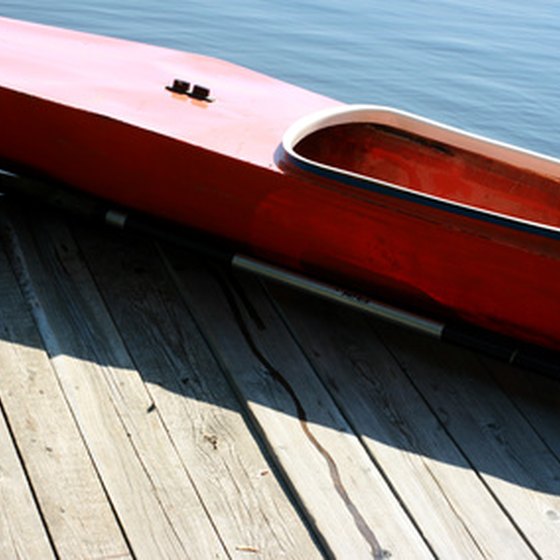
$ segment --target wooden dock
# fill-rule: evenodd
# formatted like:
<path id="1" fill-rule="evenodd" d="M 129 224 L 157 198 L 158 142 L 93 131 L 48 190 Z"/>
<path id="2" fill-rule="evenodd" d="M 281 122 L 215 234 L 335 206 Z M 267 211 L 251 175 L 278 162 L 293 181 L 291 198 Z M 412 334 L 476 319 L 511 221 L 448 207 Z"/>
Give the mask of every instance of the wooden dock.
<path id="1" fill-rule="evenodd" d="M 560 557 L 560 384 L 501 365 L 273 285 L 227 271 L 167 246 L 69 222 L 51 213 L 26 210 L 0 198 L 1 249 L 0 256 L 0 558 L 63 559 L 262 559 L 369 558 L 516 559 Z"/>

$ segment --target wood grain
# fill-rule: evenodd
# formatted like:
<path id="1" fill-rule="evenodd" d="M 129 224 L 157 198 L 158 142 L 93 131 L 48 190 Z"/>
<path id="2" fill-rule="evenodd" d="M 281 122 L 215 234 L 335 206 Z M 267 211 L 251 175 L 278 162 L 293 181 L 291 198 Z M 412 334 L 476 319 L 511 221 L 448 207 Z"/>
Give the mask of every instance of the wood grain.
<path id="1" fill-rule="evenodd" d="M 528 558 L 534 555 L 512 523 L 462 454 L 428 405 L 370 326 L 365 317 L 338 306 L 307 298 L 290 290 L 269 284 L 269 288 L 296 337 L 331 393 L 411 513 L 438 556 L 442 558 Z M 492 521 L 484 524 L 483 519 Z"/>
<path id="2" fill-rule="evenodd" d="M 0 509 L 0 558 L 19 558 L 31 560 L 35 558 L 54 559 L 53 551 L 26 478 L 25 473 L 10 433 L 5 421 L 3 414 L 0 414 L 0 501 L 2 505 Z M 7 370 L 6 365 L 1 356 L 3 342 L 0 342 L 0 360 L 3 376 Z"/>
<path id="3" fill-rule="evenodd" d="M 226 278 L 221 271 L 214 271 L 184 256 L 167 253 L 174 264 L 173 270 L 184 297 L 241 397 L 245 400 L 253 418 L 316 530 L 331 553 L 341 558 L 381 558 L 391 554 L 398 558 L 413 554 L 415 558 L 431 557 L 431 553 L 407 515 L 294 341 L 258 283 L 252 277 Z"/>
<path id="4" fill-rule="evenodd" d="M 540 557 L 553 559 L 557 557 L 560 546 L 559 516 L 560 508 L 560 461 L 516 405 L 472 355 L 422 338 L 412 334 L 385 327 L 380 334 L 393 351 L 397 360 L 415 381 L 419 390 L 438 416 L 448 432 L 501 505 Z M 539 383 L 539 379 L 526 376 L 526 384 Z M 551 426 L 560 422 L 559 413 Z"/>
<path id="5" fill-rule="evenodd" d="M 274 467 L 260 449 L 254 433 L 248 428 L 243 406 L 236 397 L 166 271 L 157 250 L 151 244 L 113 241 L 82 229 L 78 233 L 79 244 L 130 353 L 140 371 L 159 414 L 228 552 L 232 557 L 309 559 L 322 557 L 308 530 L 279 482 Z"/>
<path id="6" fill-rule="evenodd" d="M 61 386 L 135 556 L 139 558 L 215 558 L 226 557 L 224 550 L 172 443 L 158 413 L 152 413 L 152 399 L 129 356 L 77 248 L 65 227 L 56 220 L 43 220 L 36 215 L 33 223 L 18 224 L 15 242 L 22 272 L 20 282 L 28 284 L 28 297 Z"/>
<path id="7" fill-rule="evenodd" d="M 129 556 L 129 549 L 65 398 L 25 301 L 13 275 L 4 251 L 0 251 L 0 290 L 2 297 L 0 308 L 0 321 L 2 336 L 0 343 L 0 361 L 2 368 L 0 379 L 0 395 L 3 407 L 10 420 L 10 424 L 45 521 L 58 555 L 63 558 L 124 558 Z M 47 553 L 25 556 L 32 558 L 48 558 Z M 7 517 L 12 517 L 12 508 L 1 509 Z M 24 538 L 25 543 L 34 543 L 32 538 Z M 22 490 L 22 501 L 26 493 Z"/>

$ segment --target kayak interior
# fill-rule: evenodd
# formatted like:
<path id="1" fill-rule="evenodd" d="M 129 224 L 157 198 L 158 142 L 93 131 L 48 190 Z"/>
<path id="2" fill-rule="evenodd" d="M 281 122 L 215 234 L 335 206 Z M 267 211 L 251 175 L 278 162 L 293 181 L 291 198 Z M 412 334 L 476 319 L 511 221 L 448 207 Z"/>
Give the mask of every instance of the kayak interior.
<path id="1" fill-rule="evenodd" d="M 405 113 L 382 108 L 367 109 L 359 107 L 334 111 L 305 119 L 288 131 L 284 139 L 284 147 L 294 160 L 317 172 L 334 171 L 339 179 L 345 176 L 364 179 L 366 189 L 369 181 L 384 184 L 398 191 L 411 192 L 430 199 L 440 200 L 533 224 L 555 229 L 560 227 L 560 161 L 479 137 Z"/>

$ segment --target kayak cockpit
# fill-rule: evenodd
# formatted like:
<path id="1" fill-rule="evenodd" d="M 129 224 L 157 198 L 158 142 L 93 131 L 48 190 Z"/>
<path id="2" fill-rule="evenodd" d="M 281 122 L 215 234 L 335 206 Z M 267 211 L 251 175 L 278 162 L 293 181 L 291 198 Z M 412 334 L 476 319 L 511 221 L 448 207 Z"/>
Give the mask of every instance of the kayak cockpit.
<path id="1" fill-rule="evenodd" d="M 291 160 L 308 171 L 319 173 L 334 179 L 367 189 L 378 190 L 380 186 L 397 195 L 407 193 L 424 199 L 442 201 L 551 228 L 560 228 L 560 161 L 480 137 L 403 112 L 375 106 L 350 106 L 327 111 L 304 118 L 289 129 L 283 139 L 283 145 Z"/>

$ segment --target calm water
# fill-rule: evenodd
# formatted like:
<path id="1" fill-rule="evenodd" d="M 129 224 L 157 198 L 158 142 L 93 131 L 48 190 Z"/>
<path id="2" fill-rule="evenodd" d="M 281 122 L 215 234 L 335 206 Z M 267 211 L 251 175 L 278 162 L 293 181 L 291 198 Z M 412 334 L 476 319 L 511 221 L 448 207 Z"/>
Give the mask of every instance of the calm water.
<path id="1" fill-rule="evenodd" d="M 186 0 L 49 0 L 0 0 L 1 15 L 127 38 L 221 57 L 348 102 L 367 102 L 391 105 L 502 140 L 560 157 L 560 3 L 556 0 L 428 0 L 367 1 L 363 0 L 286 0 L 278 4 L 254 0 L 190 2 Z"/>

